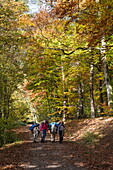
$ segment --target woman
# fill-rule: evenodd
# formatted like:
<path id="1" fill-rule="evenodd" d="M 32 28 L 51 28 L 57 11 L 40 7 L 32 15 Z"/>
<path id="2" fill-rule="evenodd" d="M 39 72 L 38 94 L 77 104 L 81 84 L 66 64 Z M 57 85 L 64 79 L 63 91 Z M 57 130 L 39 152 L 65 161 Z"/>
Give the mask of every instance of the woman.
<path id="1" fill-rule="evenodd" d="M 42 131 L 41 138 L 41 142 L 45 142 L 46 133 L 48 130 L 48 123 L 47 125 L 46 120 L 45 120 L 41 123 L 40 128 L 41 133 Z"/>

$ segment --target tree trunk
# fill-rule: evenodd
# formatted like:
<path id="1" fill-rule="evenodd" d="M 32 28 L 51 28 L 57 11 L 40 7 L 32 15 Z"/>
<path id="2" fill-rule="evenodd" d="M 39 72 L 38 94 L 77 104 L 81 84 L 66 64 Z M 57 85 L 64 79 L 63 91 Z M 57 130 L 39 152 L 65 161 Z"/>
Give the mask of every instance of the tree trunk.
<path id="1" fill-rule="evenodd" d="M 104 103 L 103 92 L 102 91 L 104 82 L 101 78 L 103 77 L 99 77 L 99 98 L 100 102 L 99 109 L 99 113 L 103 113 L 103 111 L 104 111 L 102 106 Z M 98 70 L 100 74 L 101 74 L 103 70 L 102 69 L 102 60 L 100 52 L 99 55 L 100 53 L 99 61 L 99 65 Z"/>
<path id="2" fill-rule="evenodd" d="M 98 112 L 103 113 L 103 109 L 102 105 L 104 102 L 102 90 L 102 80 L 99 80 L 99 85 L 100 97 L 100 109 L 99 107 L 100 111 Z"/>
<path id="3" fill-rule="evenodd" d="M 106 57 L 105 53 L 106 51 L 106 47 L 105 36 L 103 36 L 101 42 L 102 48 L 101 49 L 101 53 L 103 61 L 104 76 L 105 80 L 106 87 L 107 97 L 107 102 L 108 106 L 111 106 L 112 102 L 113 104 L 112 97 L 112 86 L 110 84 L 109 79 L 107 66 L 106 61 Z"/>
<path id="4" fill-rule="evenodd" d="M 83 117 L 84 113 L 83 100 L 83 87 L 81 82 L 80 81 L 79 92 L 79 113 L 78 117 L 81 117 L 79 118 Z"/>
<path id="5" fill-rule="evenodd" d="M 63 121 L 67 120 L 66 119 L 66 106 L 65 93 L 64 95 L 65 89 L 65 80 L 64 69 L 63 62 L 61 67 L 62 71 L 62 82 L 63 96 Z"/>
<path id="6" fill-rule="evenodd" d="M 91 63 L 90 70 L 90 98 L 91 112 L 91 118 L 94 118 L 95 116 L 95 110 L 94 99 L 93 86 L 93 81 L 94 69 L 92 64 Z"/>

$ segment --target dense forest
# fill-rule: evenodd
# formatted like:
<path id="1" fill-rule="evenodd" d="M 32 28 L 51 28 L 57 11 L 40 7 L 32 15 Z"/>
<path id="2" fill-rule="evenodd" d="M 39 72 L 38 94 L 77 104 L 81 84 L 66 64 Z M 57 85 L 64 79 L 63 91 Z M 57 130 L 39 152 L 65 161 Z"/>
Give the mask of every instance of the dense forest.
<path id="1" fill-rule="evenodd" d="M 93 118 L 106 115 L 113 116 L 113 77 L 112 79 L 113 71 L 113 4 L 111 0 L 46 0 L 44 1 L 36 0 L 39 7 L 39 12 L 35 13 L 29 13 L 28 1 L 12 0 L 0 0 L 0 80 L 0 132 L 1 146 L 6 141 L 7 131 L 19 122 L 42 121 L 43 119 L 47 119 L 53 121 L 83 118 Z"/>

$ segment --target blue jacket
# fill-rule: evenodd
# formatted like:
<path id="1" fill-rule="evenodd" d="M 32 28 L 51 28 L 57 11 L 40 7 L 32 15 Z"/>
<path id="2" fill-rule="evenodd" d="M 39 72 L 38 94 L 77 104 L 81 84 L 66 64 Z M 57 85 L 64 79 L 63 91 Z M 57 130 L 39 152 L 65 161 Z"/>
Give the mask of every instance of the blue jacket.
<path id="1" fill-rule="evenodd" d="M 52 122 L 48 125 L 51 126 L 52 124 L 56 124 L 54 125 L 58 127 L 59 124 L 55 122 Z"/>
<path id="2" fill-rule="evenodd" d="M 41 124 L 35 123 L 37 124 L 34 124 L 28 129 L 32 131 L 34 127 L 37 127 Z"/>

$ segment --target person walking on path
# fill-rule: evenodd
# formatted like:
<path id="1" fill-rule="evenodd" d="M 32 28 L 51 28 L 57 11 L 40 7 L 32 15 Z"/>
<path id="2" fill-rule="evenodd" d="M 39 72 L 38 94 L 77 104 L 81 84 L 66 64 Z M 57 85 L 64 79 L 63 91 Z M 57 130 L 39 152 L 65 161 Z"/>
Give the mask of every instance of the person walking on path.
<path id="1" fill-rule="evenodd" d="M 51 137 L 51 141 L 54 142 L 55 142 L 55 138 L 57 133 L 58 123 L 54 122 L 53 122 L 49 124 Z"/>
<path id="2" fill-rule="evenodd" d="M 48 130 L 48 123 L 47 125 L 46 120 L 45 120 L 41 123 L 40 127 L 41 135 L 41 142 L 45 143 L 43 142 L 45 142 L 46 133 Z"/>
<path id="3" fill-rule="evenodd" d="M 60 121 L 58 127 L 59 140 L 59 143 L 62 143 L 63 142 L 64 130 L 65 129 L 64 122 L 62 121 Z"/>

